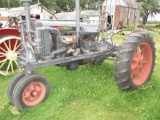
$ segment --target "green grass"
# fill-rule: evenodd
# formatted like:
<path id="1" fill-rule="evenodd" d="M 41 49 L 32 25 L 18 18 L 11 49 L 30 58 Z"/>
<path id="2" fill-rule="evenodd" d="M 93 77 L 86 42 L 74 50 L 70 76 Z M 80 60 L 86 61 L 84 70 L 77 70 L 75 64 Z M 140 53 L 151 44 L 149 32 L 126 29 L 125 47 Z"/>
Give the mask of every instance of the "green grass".
<path id="1" fill-rule="evenodd" d="M 21 111 L 19 115 L 15 115 L 11 114 L 10 109 L 13 106 L 9 104 L 6 92 L 8 84 L 14 74 L 6 77 L 0 76 L 0 120 L 134 120 L 159 120 L 160 118 L 160 82 L 160 61 L 159 63 L 160 55 L 160 48 L 159 44 L 160 40 L 160 35 L 156 36 L 153 36 L 157 44 L 156 46 L 157 50 L 156 52 L 157 56 L 156 61 L 156 65 L 150 82 L 146 85 L 135 91 L 131 92 L 125 92 L 119 89 L 116 84 L 114 80 L 114 75 L 113 73 L 114 65 L 113 61 L 106 60 L 102 65 L 87 65 L 81 66 L 77 69 L 73 71 L 70 71 L 62 67 L 58 67 L 52 66 L 36 70 L 36 72 L 45 76 L 49 80 L 51 89 L 50 96 L 45 102 L 34 107 L 28 108 Z M 114 38 L 121 41 L 125 37 L 117 34 Z"/>

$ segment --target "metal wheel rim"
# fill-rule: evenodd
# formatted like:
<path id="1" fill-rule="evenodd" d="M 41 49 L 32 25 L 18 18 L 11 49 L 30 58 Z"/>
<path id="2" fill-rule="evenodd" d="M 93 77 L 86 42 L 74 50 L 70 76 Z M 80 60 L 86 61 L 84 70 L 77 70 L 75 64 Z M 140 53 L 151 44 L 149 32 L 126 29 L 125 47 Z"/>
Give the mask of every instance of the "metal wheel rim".
<path id="1" fill-rule="evenodd" d="M 46 91 L 45 85 L 40 82 L 33 82 L 29 84 L 24 90 L 22 95 L 22 99 L 25 105 L 26 104 L 28 106 L 33 106 L 40 103 L 43 99 L 45 97 Z"/>
<path id="2" fill-rule="evenodd" d="M 144 42 L 140 44 L 137 49 L 135 53 L 134 54 L 132 61 L 131 68 L 131 74 L 132 80 L 135 85 L 139 86 L 145 83 L 150 73 L 152 65 L 153 57 L 152 59 L 153 54 L 152 53 L 152 49 L 148 43 Z"/>

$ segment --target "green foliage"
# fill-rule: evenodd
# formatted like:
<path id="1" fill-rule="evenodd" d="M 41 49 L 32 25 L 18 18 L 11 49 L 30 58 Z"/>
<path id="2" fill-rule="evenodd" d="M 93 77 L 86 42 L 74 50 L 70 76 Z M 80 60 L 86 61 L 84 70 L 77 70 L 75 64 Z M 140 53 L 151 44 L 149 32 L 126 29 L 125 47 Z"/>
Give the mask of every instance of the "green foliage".
<path id="1" fill-rule="evenodd" d="M 157 29 L 154 29 L 154 31 L 159 33 L 160 35 L 160 29 L 159 28 L 155 28 Z"/>
<path id="2" fill-rule="evenodd" d="M 147 24 L 160 24 L 160 21 L 147 21 Z"/>
<path id="3" fill-rule="evenodd" d="M 1 8 L 5 8 L 18 7 L 20 6 L 20 0 L 0 0 L 0 6 Z"/>
<path id="4" fill-rule="evenodd" d="M 153 15 L 159 13 L 160 13 L 160 5 L 159 0 L 136 0 L 141 3 L 142 11 L 143 9 L 141 16 L 142 14 L 143 24 L 146 24 L 148 19 L 149 14 L 150 15 Z"/>
<path id="5" fill-rule="evenodd" d="M 43 0 L 39 0 L 42 5 L 43 5 L 48 8 L 48 9 L 53 10 L 57 12 L 65 11 L 66 12 L 70 12 L 75 10 L 75 0 L 49 0 L 45 1 Z M 100 3 L 99 0 L 80 0 L 81 8 L 82 10 L 87 9 L 97 9 L 97 7 L 98 7 Z M 33 0 L 33 4 L 37 3 L 37 0 Z"/>
<path id="6" fill-rule="evenodd" d="M 75 0 L 39 0 L 40 3 L 50 10 L 55 10 L 53 11 L 60 12 L 64 11 L 66 12 L 70 12 L 75 10 Z M 81 10 L 92 9 L 99 9 L 99 7 L 102 3 L 98 0 L 80 0 L 81 8 Z M 21 6 L 21 0 L 0 0 L 0 7 L 10 8 L 13 7 L 17 7 Z M 37 4 L 38 2 L 38 0 L 32 0 L 32 4 Z"/>
<path id="7" fill-rule="evenodd" d="M 135 26 L 127 26 L 122 29 L 124 31 L 133 31 L 135 28 Z"/>
<path id="8" fill-rule="evenodd" d="M 143 12 L 147 12 L 152 15 L 155 14 L 159 13 L 160 11 L 160 7 L 159 0 L 136 0 L 141 3 L 142 9 L 145 11 Z"/>

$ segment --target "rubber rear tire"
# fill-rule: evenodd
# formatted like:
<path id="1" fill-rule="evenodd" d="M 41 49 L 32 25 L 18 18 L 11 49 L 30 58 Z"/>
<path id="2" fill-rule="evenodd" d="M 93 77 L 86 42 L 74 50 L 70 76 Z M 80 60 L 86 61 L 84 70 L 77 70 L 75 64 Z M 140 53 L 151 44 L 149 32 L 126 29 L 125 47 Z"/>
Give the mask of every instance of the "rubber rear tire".
<path id="1" fill-rule="evenodd" d="M 155 44 L 150 36 L 146 33 L 139 32 L 141 33 L 134 33 L 130 35 L 127 39 L 125 39 L 121 46 L 120 46 L 116 56 L 114 73 L 115 75 L 115 79 L 118 86 L 122 89 L 126 91 L 131 91 L 137 89 L 141 86 L 147 83 L 151 78 L 152 72 L 153 74 L 153 70 L 155 63 L 155 54 L 156 50 L 154 44 L 155 46 Z"/>
<path id="2" fill-rule="evenodd" d="M 8 86 L 7 93 L 7 97 L 8 95 L 9 102 L 13 103 L 12 94 L 13 94 L 13 90 L 16 85 L 25 75 L 25 74 L 23 71 L 22 73 L 16 74 L 11 80 Z"/>
<path id="3" fill-rule="evenodd" d="M 44 101 L 48 98 L 50 91 L 49 83 L 48 83 L 47 79 L 40 75 L 29 75 L 31 76 L 27 76 L 21 79 L 16 85 L 13 91 L 12 98 L 13 98 L 13 102 L 16 108 L 20 110 L 21 110 L 27 107 L 31 107 L 36 105 Z"/>

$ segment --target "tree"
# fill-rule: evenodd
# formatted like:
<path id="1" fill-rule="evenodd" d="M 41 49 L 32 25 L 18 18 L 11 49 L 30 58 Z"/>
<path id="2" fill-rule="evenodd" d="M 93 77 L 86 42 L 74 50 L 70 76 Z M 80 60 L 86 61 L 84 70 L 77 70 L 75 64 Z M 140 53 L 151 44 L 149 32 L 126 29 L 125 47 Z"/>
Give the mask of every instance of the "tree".
<path id="1" fill-rule="evenodd" d="M 70 12 L 75 10 L 75 0 L 32 0 L 32 4 L 37 4 L 38 2 L 38 1 L 43 5 L 50 10 L 55 10 L 53 11 L 60 12 L 64 11 L 66 12 Z M 87 9 L 97 10 L 102 3 L 102 0 L 80 0 L 80 6 L 81 10 L 89 10 Z M 21 0 L 0 0 L 0 7 L 10 8 L 13 7 L 17 7 L 22 6 L 21 4 Z"/>
<path id="2" fill-rule="evenodd" d="M 5 8 L 18 7 L 20 6 L 20 0 L 0 0 L 0 6 L 1 8 Z"/>
<path id="3" fill-rule="evenodd" d="M 141 2 L 142 9 L 143 11 L 141 16 L 142 16 L 144 26 L 147 22 L 148 18 L 149 15 L 153 16 L 155 14 L 160 13 L 160 1 L 158 0 L 137 0 L 137 2 Z"/>
<path id="4" fill-rule="evenodd" d="M 39 0 L 40 3 L 46 7 L 51 10 L 53 10 L 57 12 L 63 12 L 61 11 L 70 12 L 75 10 L 75 0 Z M 80 0 L 80 6 L 81 10 L 92 9 L 97 9 L 98 5 L 99 5 L 99 1 L 102 1 L 100 0 Z M 37 0 L 31 0 L 33 1 L 32 5 L 33 4 L 37 3 Z"/>

